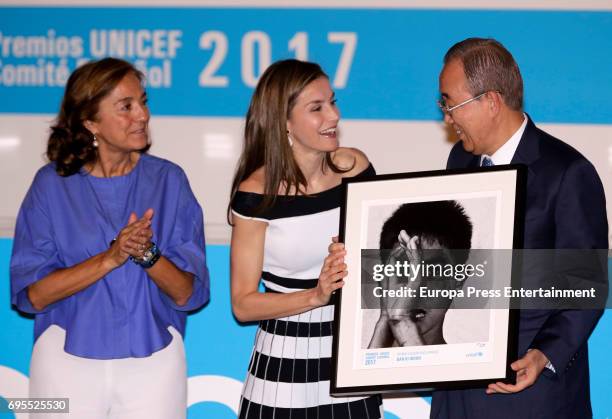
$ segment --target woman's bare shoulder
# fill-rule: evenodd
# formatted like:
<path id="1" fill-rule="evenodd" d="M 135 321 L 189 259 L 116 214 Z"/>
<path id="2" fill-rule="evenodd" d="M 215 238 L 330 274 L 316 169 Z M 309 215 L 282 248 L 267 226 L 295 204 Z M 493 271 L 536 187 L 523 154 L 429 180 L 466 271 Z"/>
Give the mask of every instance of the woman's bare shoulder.
<path id="1" fill-rule="evenodd" d="M 335 164 L 341 169 L 351 169 L 347 172 L 343 173 L 342 177 L 351 177 L 364 171 L 370 164 L 370 163 L 366 155 L 360 150 L 356 148 L 342 147 L 336 151 L 332 157 Z"/>
<path id="2" fill-rule="evenodd" d="M 263 167 L 261 167 L 256 170 L 246 179 L 240 183 L 238 190 L 244 192 L 248 192 L 262 194 L 264 193 L 265 185 L 265 172 Z"/>

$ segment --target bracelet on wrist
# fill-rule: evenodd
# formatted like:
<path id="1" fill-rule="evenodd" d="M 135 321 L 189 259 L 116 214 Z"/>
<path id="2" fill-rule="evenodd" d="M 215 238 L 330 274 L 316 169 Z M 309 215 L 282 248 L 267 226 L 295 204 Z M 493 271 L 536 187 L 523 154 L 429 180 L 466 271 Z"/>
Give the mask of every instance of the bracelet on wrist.
<path id="1" fill-rule="evenodd" d="M 159 249 L 156 244 L 152 242 L 150 247 L 143 252 L 143 256 L 139 258 L 135 258 L 131 257 L 131 260 L 138 265 L 139 265 L 145 269 L 149 269 L 158 261 L 161 256 L 161 253 Z"/>

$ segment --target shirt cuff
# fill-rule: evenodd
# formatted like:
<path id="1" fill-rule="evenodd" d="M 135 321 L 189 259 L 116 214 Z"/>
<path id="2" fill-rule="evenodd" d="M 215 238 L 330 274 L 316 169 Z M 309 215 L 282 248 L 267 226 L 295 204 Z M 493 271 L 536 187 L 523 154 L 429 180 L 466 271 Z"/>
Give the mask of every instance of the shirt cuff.
<path id="1" fill-rule="evenodd" d="M 552 372 L 556 374 L 556 370 L 554 366 L 553 365 L 549 359 L 547 363 L 545 366 L 546 369 L 548 369 Z M 534 348 L 530 348 L 526 350 L 528 351 L 527 352 L 531 351 Z"/>

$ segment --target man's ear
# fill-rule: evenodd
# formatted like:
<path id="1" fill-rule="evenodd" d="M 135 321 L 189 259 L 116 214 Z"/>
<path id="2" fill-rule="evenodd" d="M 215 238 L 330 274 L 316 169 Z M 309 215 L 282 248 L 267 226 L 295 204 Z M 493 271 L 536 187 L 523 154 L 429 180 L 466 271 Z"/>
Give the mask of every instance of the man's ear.
<path id="1" fill-rule="evenodd" d="M 503 98 L 499 92 L 493 91 L 491 91 L 487 93 L 487 97 L 489 110 L 494 114 L 498 114 L 501 110 L 502 106 L 506 106 L 503 100 Z"/>

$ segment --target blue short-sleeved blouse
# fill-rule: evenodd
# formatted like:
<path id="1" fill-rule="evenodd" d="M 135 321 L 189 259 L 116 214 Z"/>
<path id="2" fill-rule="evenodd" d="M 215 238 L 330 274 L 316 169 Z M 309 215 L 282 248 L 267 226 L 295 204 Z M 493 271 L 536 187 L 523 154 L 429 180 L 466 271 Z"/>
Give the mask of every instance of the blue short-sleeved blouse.
<path id="1" fill-rule="evenodd" d="M 185 174 L 176 164 L 143 153 L 136 166 L 128 175 L 109 178 L 97 178 L 83 171 L 68 177 L 59 177 L 52 162 L 39 170 L 21 206 L 17 220 L 11 266 L 11 301 L 19 310 L 35 314 L 35 340 L 53 323 L 66 331 L 65 351 L 76 356 L 99 359 L 113 359 L 131 357 L 145 357 L 167 346 L 172 338 L 167 329 L 170 325 L 184 335 L 186 312 L 200 307 L 209 299 L 209 277 L 205 257 L 205 244 L 202 211 L 191 190 Z M 129 261 L 78 293 L 56 302 L 39 311 L 33 308 L 27 296 L 27 287 L 55 270 L 72 266 L 106 250 L 110 242 L 127 223 L 130 213 L 134 212 L 140 217 L 149 208 L 155 209 L 152 222 L 153 238 L 163 255 L 181 269 L 195 276 L 193 293 L 186 305 L 178 306 L 150 279 L 144 269 Z"/>

